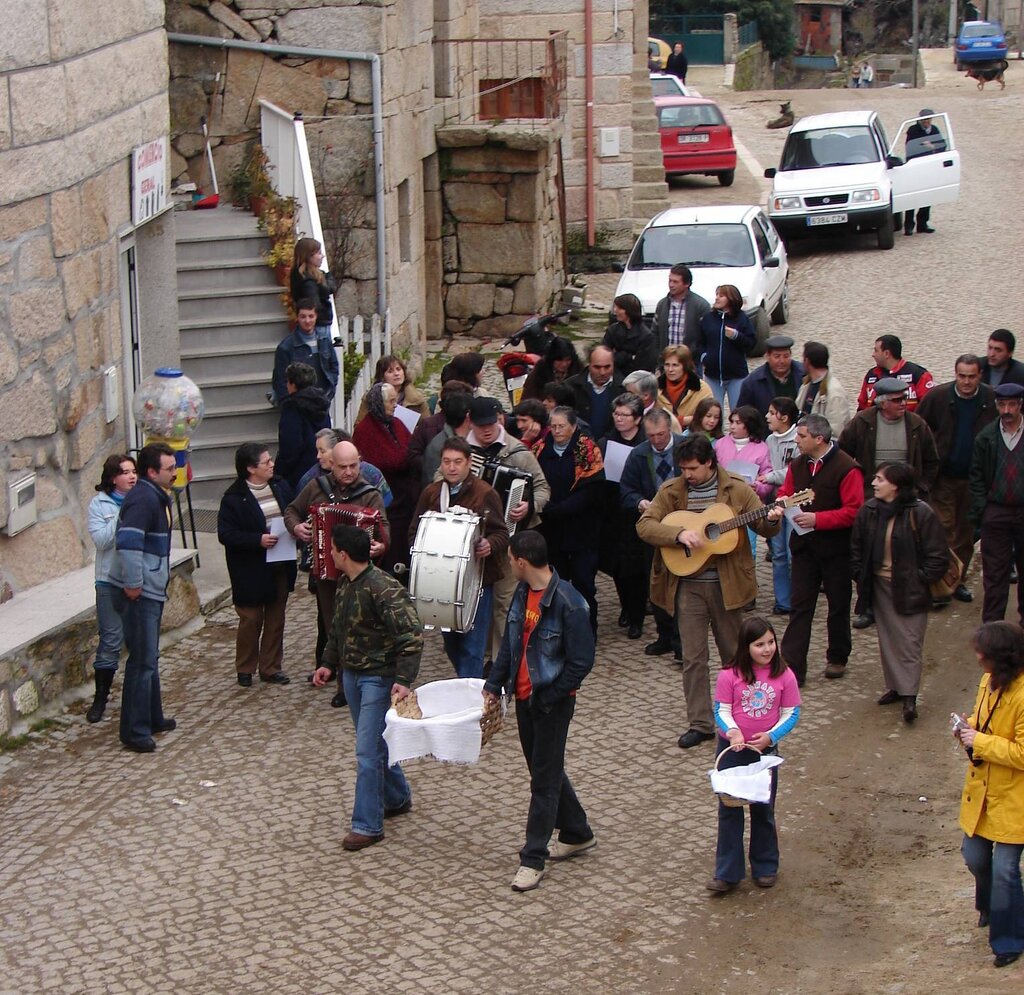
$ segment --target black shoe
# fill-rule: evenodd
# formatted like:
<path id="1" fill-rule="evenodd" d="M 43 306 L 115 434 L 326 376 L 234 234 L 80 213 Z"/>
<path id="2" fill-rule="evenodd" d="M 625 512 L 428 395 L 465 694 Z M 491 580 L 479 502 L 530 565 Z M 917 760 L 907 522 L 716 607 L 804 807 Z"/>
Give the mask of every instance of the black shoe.
<path id="1" fill-rule="evenodd" d="M 156 745 L 154 739 L 150 739 L 139 741 L 132 741 L 124 742 L 125 748 L 132 752 L 141 753 L 153 753 L 156 749 Z"/>
<path id="2" fill-rule="evenodd" d="M 936 230 L 934 228 L 927 225 L 928 224 L 918 225 L 917 231 L 921 233 L 932 233 Z"/>
<path id="3" fill-rule="evenodd" d="M 905 236 L 912 236 L 914 233 L 914 229 L 912 228 L 905 228 L 904 231 Z"/>
<path id="4" fill-rule="evenodd" d="M 701 743 L 715 738 L 715 733 L 704 733 L 693 729 L 689 729 L 678 738 L 678 746 L 682 749 L 689 749 Z"/>
<path id="5" fill-rule="evenodd" d="M 629 623 L 628 615 L 624 608 L 620 613 L 617 624 L 621 628 L 625 628 Z"/>
<path id="6" fill-rule="evenodd" d="M 888 689 L 877 701 L 877 705 L 884 706 L 896 703 L 902 700 L 899 693 L 894 690 Z"/>
<path id="7" fill-rule="evenodd" d="M 339 708 L 347 706 L 347 699 L 343 691 L 338 691 L 332 698 L 330 704 L 332 708 Z"/>
<path id="8" fill-rule="evenodd" d="M 978 923 L 978 927 L 981 928 L 988 927 L 990 922 L 989 912 L 985 911 L 981 911 L 979 914 Z"/>
<path id="9" fill-rule="evenodd" d="M 852 627 L 858 629 L 865 629 L 873 625 L 875 620 L 873 613 L 866 613 L 857 616 L 852 623 Z"/>
<path id="10" fill-rule="evenodd" d="M 245 673 L 237 673 L 237 682 L 239 686 L 247 688 L 252 686 L 253 680 L 251 674 Z"/>
<path id="11" fill-rule="evenodd" d="M 943 598 L 933 598 L 931 604 L 931 610 L 941 610 L 949 606 L 952 602 L 952 597 L 945 597 Z"/>
<path id="12" fill-rule="evenodd" d="M 163 733 L 173 731 L 177 728 L 176 720 L 172 718 L 165 718 L 161 724 L 153 729 L 154 733 Z"/>
<path id="13" fill-rule="evenodd" d="M 94 699 L 86 714 L 86 721 L 91 724 L 99 722 L 104 714 L 115 672 L 109 669 L 98 669 L 94 671 L 95 688 Z"/>
<path id="14" fill-rule="evenodd" d="M 994 957 L 994 966 L 997 968 L 1001 968 L 1014 963 L 1021 957 L 1021 952 L 1014 952 L 1016 953 L 999 954 Z"/>
<path id="15" fill-rule="evenodd" d="M 664 655 L 674 651 L 670 640 L 659 638 L 659 639 L 645 646 L 644 651 L 645 655 L 656 656 Z"/>
<path id="16" fill-rule="evenodd" d="M 383 816 L 386 819 L 397 817 L 412 811 L 413 805 L 411 798 L 397 808 L 385 808 Z"/>
<path id="17" fill-rule="evenodd" d="M 1015 567 L 1013 567 L 1010 574 L 1009 579 L 1009 584 L 1018 584 L 1018 575 L 1017 571 Z"/>
<path id="18" fill-rule="evenodd" d="M 773 606 L 772 614 L 782 616 L 787 616 L 791 615 L 791 610 L 785 609 L 777 604 Z"/>
<path id="19" fill-rule="evenodd" d="M 903 718 L 905 722 L 909 724 L 914 722 L 918 716 L 916 705 L 916 696 L 911 695 L 909 696 L 903 696 Z"/>
<path id="20" fill-rule="evenodd" d="M 290 678 L 282 672 L 278 672 L 268 676 L 260 675 L 260 682 L 277 685 L 287 685 L 291 683 Z"/>
<path id="21" fill-rule="evenodd" d="M 642 635 L 642 627 L 639 625 L 630 625 L 627 631 L 627 637 L 631 640 L 639 639 Z"/>
<path id="22" fill-rule="evenodd" d="M 953 593 L 953 598 L 964 603 L 970 603 L 973 599 L 973 594 L 965 585 L 961 583 L 956 588 Z"/>

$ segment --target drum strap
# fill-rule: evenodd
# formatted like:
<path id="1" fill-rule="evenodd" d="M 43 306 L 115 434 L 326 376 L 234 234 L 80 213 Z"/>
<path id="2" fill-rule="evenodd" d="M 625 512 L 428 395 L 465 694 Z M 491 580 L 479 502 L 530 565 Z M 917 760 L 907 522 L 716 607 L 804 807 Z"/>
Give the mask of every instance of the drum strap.
<path id="1" fill-rule="evenodd" d="M 451 505 L 451 495 L 449 486 L 447 482 L 442 482 L 442 486 L 439 495 L 439 511 L 443 513 L 448 512 Z"/>

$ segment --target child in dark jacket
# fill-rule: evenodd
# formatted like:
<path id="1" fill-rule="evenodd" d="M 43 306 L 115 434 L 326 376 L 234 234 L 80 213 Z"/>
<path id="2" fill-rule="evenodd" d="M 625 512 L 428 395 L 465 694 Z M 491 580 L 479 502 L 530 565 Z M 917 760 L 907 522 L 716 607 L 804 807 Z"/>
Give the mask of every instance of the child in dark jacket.
<path id="1" fill-rule="evenodd" d="M 275 465 L 278 474 L 288 482 L 293 491 L 297 491 L 300 479 L 317 461 L 316 436 L 320 430 L 331 427 L 329 402 L 325 394 L 317 385 L 317 375 L 313 367 L 304 363 L 290 363 L 286 370 L 287 395 L 280 402 L 279 450 Z"/>

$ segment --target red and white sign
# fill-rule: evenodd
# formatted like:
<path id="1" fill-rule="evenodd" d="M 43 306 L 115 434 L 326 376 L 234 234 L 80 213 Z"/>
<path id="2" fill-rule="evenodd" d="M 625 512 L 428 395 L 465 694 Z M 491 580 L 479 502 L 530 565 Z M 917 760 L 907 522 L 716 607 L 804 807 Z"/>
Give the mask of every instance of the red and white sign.
<path id="1" fill-rule="evenodd" d="M 135 226 L 141 225 L 167 208 L 168 204 L 168 140 L 166 135 L 135 148 L 132 155 L 132 221 Z"/>

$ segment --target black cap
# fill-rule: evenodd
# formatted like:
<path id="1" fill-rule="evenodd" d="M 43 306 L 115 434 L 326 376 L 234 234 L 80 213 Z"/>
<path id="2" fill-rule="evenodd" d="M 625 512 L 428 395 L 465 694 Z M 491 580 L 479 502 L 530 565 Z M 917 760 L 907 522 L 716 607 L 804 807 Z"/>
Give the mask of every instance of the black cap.
<path id="1" fill-rule="evenodd" d="M 470 421 L 476 425 L 487 425 L 496 423 L 502 410 L 500 403 L 493 397 L 474 397 L 471 403 L 470 410 Z"/>
<path id="2" fill-rule="evenodd" d="M 876 396 L 885 396 L 908 393 L 908 384 L 901 380 L 891 377 L 886 377 L 877 381 L 874 386 Z"/>
<path id="3" fill-rule="evenodd" d="M 997 399 L 1021 399 L 1024 395 L 1024 386 L 1014 383 L 1003 383 L 995 388 L 995 395 Z"/>
<path id="4" fill-rule="evenodd" d="M 924 108 L 919 111 L 919 117 L 931 117 L 935 115 L 935 113 L 932 109 L 928 108 Z"/>
<path id="5" fill-rule="evenodd" d="M 774 334 L 765 340 L 764 344 L 765 350 L 782 349 L 791 349 L 794 345 L 794 339 L 788 335 L 780 334 Z"/>

